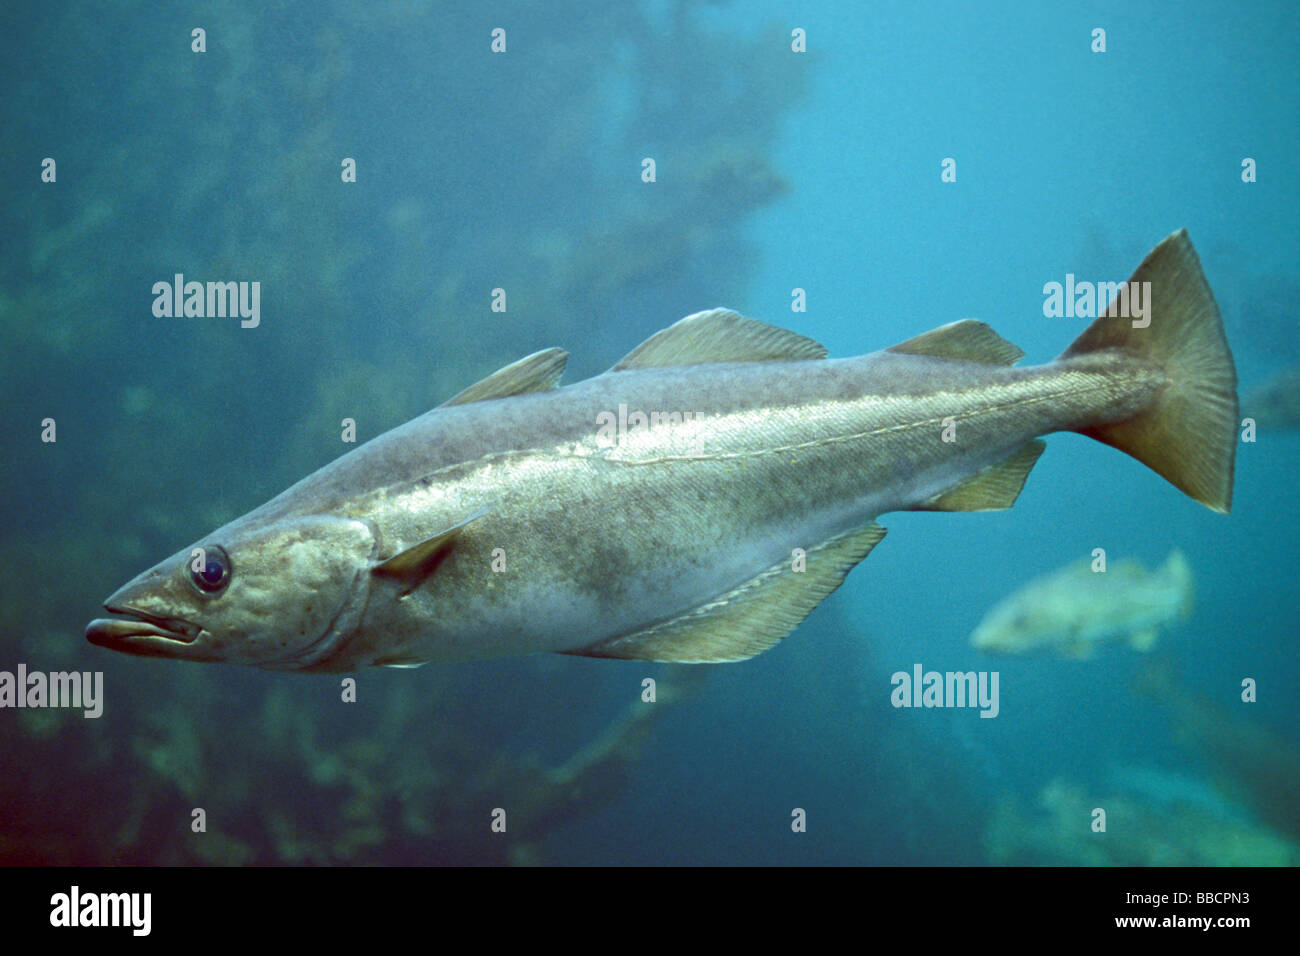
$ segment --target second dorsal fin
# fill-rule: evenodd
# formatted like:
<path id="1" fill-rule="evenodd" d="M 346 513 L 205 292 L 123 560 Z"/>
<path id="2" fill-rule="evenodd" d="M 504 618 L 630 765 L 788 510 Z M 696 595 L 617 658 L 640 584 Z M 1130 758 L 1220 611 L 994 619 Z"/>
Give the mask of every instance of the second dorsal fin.
<path id="1" fill-rule="evenodd" d="M 439 407 L 445 407 L 548 390 L 556 387 L 566 365 L 568 353 L 560 348 L 550 348 L 532 354 L 505 366 L 446 401 Z"/>
<path id="2" fill-rule="evenodd" d="M 974 319 L 963 319 L 929 331 L 891 347 L 886 351 L 1009 366 L 1013 365 L 1025 355 L 1023 351 L 1000 336 L 987 324 Z"/>
<path id="3" fill-rule="evenodd" d="M 635 348 L 610 370 L 615 372 L 632 369 L 714 363 L 737 362 L 816 360 L 826 358 L 827 350 L 817 342 L 801 335 L 739 314 L 731 310 L 718 308 L 693 314 L 656 333 Z"/>

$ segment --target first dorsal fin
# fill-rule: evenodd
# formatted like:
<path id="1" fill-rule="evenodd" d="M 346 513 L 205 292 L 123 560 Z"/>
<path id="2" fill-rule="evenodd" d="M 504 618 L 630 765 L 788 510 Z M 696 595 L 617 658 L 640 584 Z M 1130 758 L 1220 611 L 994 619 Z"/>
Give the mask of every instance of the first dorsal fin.
<path id="1" fill-rule="evenodd" d="M 987 324 L 974 319 L 964 319 L 934 329 L 887 349 L 891 352 L 921 355 L 939 358 L 969 361 L 1008 366 L 1013 365 L 1025 355 L 1023 351 L 1000 336 Z"/>
<path id="2" fill-rule="evenodd" d="M 500 369 L 446 401 L 439 407 L 445 407 L 548 390 L 555 387 L 563 373 L 569 353 L 559 348 L 550 348 L 529 355 Z"/>
<path id="3" fill-rule="evenodd" d="M 782 561 L 742 585 L 697 608 L 645 630 L 612 638 L 588 648 L 564 652 L 579 656 L 687 663 L 719 663 L 745 660 L 772 647 L 798 626 L 817 605 L 836 589 L 850 570 L 885 536 L 885 529 L 873 522 L 862 528 L 839 536 L 807 551 L 803 571 L 794 571 L 789 560 Z"/>
<path id="4" fill-rule="evenodd" d="M 630 369 L 730 362 L 786 361 L 825 359 L 827 351 L 822 345 L 804 336 L 739 314 L 731 310 L 718 308 L 693 314 L 656 333 L 635 348 L 610 370 L 616 372 Z"/>
<path id="5" fill-rule="evenodd" d="M 491 509 L 483 508 L 459 522 L 427 538 L 372 567 L 371 574 L 396 579 L 403 586 L 400 595 L 404 596 L 422 583 L 435 569 L 448 552 L 451 546 L 467 525 L 486 514 Z"/>

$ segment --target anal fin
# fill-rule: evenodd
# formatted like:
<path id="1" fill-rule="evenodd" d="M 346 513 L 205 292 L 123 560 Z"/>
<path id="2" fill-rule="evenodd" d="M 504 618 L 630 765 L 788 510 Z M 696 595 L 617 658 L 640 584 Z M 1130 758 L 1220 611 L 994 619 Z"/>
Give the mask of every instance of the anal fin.
<path id="1" fill-rule="evenodd" d="M 1046 446 L 1042 440 L 1034 439 L 1003 461 L 985 469 L 953 488 L 918 506 L 915 510 L 945 511 L 950 512 L 1000 510 L 1012 507 L 1022 490 L 1028 475 Z"/>
<path id="2" fill-rule="evenodd" d="M 887 530 L 874 522 L 863 528 L 836 537 L 806 552 L 805 570 L 796 572 L 786 560 L 704 605 L 642 631 L 612 638 L 591 647 L 567 652 L 579 656 L 687 663 L 722 663 L 748 659 L 772 647 L 798 626 L 812 610 L 840 585 L 847 573 L 883 538 Z"/>

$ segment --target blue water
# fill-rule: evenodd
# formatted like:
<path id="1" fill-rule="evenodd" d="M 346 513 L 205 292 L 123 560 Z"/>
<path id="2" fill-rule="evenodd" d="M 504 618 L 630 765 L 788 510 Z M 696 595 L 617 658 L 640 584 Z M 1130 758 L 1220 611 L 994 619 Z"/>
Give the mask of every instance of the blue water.
<path id="1" fill-rule="evenodd" d="M 1098 3 L 1066 10 L 1035 4 L 621 4 L 605 12 L 577 2 L 438 9 L 324 3 L 277 11 L 213 2 L 194 12 L 135 12 L 77 3 L 9 4 L 0 16 L 4 50 L 0 302 L 6 453 L 0 533 L 0 666 L 104 671 L 105 716 L 0 711 L 0 860 L 11 862 L 957 863 L 1079 861 L 1104 838 L 1108 862 L 1279 862 L 1230 856 L 1241 827 L 1261 828 L 1294 864 L 1300 835 L 1267 818 L 1258 780 L 1227 780 L 1212 728 L 1233 722 L 1234 740 L 1266 740 L 1280 767 L 1299 765 L 1295 476 L 1300 434 L 1268 429 L 1238 448 L 1233 514 L 1212 514 L 1135 461 L 1078 435 L 1054 435 L 1013 510 L 988 514 L 886 514 L 887 539 L 789 639 L 748 663 L 707 668 L 681 703 L 666 704 L 625 760 L 578 793 L 554 792 L 545 775 L 599 736 L 640 693 L 642 677 L 681 681 L 681 667 L 576 659 L 524 659 L 361 673 L 357 704 L 340 703 L 339 679 L 124 657 L 86 644 L 81 633 L 105 596 L 130 577 L 343 453 L 338 422 L 351 416 L 363 441 L 422 412 L 504 363 L 547 345 L 571 350 L 566 382 L 597 374 L 653 332 L 689 313 L 721 304 L 819 340 L 837 357 L 879 349 L 958 318 L 981 318 L 1039 363 L 1058 355 L 1087 320 L 1043 317 L 1044 282 L 1122 280 L 1165 235 L 1186 227 L 1219 303 L 1244 392 L 1300 359 L 1295 316 L 1298 204 L 1289 161 L 1298 154 L 1300 12 L 1292 5 Z M 1196 608 L 1148 658 L 1117 644 L 1087 661 L 982 657 L 966 641 L 984 611 L 1022 583 L 1100 548 L 1153 565 L 1181 547 L 1196 575 Z M 262 322 L 152 316 L 150 286 L 179 272 L 198 280 L 261 280 Z M 919 664 L 938 671 L 998 670 L 1001 712 L 890 707 L 891 675 Z M 1057 780 L 1080 793 L 1077 815 L 1053 816 L 1041 796 Z M 1204 804 L 1216 792 L 1234 809 L 1181 824 L 1167 808 Z M 1159 695 L 1137 686 L 1154 659 L 1172 683 Z M 504 835 L 489 832 L 490 811 L 522 809 Z M 1089 835 L 1090 810 L 1110 804 L 1110 832 Z M 1164 815 L 1156 850 L 1134 837 Z M 357 159 L 357 183 L 339 182 L 342 157 Z M 196 806 L 208 811 L 208 834 L 188 828 Z M 57 159 L 57 183 L 39 182 L 45 156 Z M 1199 797 L 1152 797 L 1162 781 Z M 190 52 L 193 27 L 207 30 L 207 53 Z M 494 26 L 506 28 L 507 52 L 489 51 Z M 44 417 L 57 420 L 57 443 L 39 441 Z M 793 28 L 806 30 L 808 53 L 790 52 Z M 657 182 L 641 182 L 643 157 L 656 159 Z M 1258 682 L 1258 702 L 1240 702 L 1246 678 Z M 1244 157 L 1257 162 L 1258 182 L 1241 181 Z M 807 311 L 791 312 L 792 289 L 806 290 Z M 496 287 L 508 292 L 507 312 L 490 311 Z M 1106 29 L 1106 53 L 1090 51 L 1095 27 Z"/>

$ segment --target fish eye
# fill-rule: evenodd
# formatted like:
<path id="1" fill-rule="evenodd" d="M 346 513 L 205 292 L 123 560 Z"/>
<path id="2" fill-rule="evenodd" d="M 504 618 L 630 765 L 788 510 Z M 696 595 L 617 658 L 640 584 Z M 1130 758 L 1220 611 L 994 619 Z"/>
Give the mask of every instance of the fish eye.
<path id="1" fill-rule="evenodd" d="M 193 559 L 187 563 L 188 576 L 195 588 L 204 596 L 216 596 L 228 586 L 232 571 L 232 567 L 229 557 L 219 545 L 209 545 L 202 548 L 205 564 L 202 570 L 196 570 Z"/>

